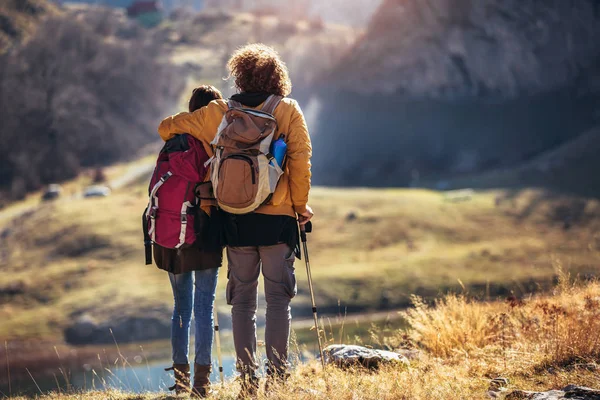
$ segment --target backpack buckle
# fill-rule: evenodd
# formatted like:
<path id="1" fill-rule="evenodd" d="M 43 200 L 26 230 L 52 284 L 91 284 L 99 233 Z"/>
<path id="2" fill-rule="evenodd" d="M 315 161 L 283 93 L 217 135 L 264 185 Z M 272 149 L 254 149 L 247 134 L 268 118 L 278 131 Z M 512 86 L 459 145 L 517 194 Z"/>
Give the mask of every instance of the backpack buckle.
<path id="1" fill-rule="evenodd" d="M 154 219 L 155 217 L 156 219 L 157 209 L 156 207 L 152 207 L 149 212 L 149 214 L 150 218 Z"/>
<path id="2" fill-rule="evenodd" d="M 171 171 L 169 171 L 164 175 L 162 176 L 160 180 L 164 183 L 167 180 L 173 175 Z"/>
<path id="3" fill-rule="evenodd" d="M 182 213 L 180 219 L 181 223 L 187 223 L 187 215 L 186 213 Z"/>

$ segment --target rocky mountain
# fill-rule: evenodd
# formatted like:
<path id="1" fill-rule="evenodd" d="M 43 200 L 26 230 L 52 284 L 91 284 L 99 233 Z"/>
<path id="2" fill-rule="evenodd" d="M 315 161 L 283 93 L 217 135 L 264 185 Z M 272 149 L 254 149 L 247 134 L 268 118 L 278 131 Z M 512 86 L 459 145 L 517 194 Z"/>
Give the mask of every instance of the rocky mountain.
<path id="1" fill-rule="evenodd" d="M 385 0 L 371 22 L 365 35 L 336 67 L 323 77 L 313 103 L 316 113 L 314 130 L 315 154 L 314 167 L 315 181 L 321 184 L 387 186 L 419 185 L 423 182 L 451 182 L 453 177 L 520 165 L 573 140 L 600 122 L 600 1 L 584 0 L 575 2 L 526 0 Z"/>

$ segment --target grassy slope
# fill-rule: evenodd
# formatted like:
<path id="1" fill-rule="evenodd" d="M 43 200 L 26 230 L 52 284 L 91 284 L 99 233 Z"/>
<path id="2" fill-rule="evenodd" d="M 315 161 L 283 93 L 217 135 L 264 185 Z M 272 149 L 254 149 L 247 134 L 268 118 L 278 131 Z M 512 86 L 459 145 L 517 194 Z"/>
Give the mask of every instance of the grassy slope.
<path id="1" fill-rule="evenodd" d="M 557 262 L 577 273 L 596 274 L 600 239 L 597 235 L 599 203 L 593 200 L 563 199 L 539 192 L 526 192 L 501 200 L 505 193 L 495 192 L 477 193 L 471 201 L 456 203 L 446 201 L 441 193 L 422 190 L 372 190 L 315 188 L 310 200 L 316 212 L 315 231 L 309 238 L 312 264 L 318 304 L 322 310 L 339 311 L 338 302 L 351 310 L 368 310 L 407 305 L 411 294 L 415 293 L 430 297 L 463 284 L 474 294 L 483 295 L 487 289 L 492 296 L 514 290 L 517 296 L 553 280 Z M 0 263 L 3 273 L 0 277 L 0 338 L 60 338 L 62 330 L 79 313 L 88 312 L 100 320 L 124 313 L 138 314 L 139 310 L 168 310 L 172 298 L 164 273 L 153 267 L 144 266 L 140 219 L 146 200 L 144 178 L 132 186 L 116 190 L 111 197 L 100 199 L 82 199 L 74 196 L 52 204 L 43 204 L 20 216 L 11 209 L 0 212 Z M 296 315 L 307 315 L 309 301 L 303 263 L 297 263 L 299 290 L 294 309 Z M 580 211 L 569 230 L 564 230 L 563 218 L 575 209 Z M 225 276 L 221 275 L 217 300 L 225 311 L 224 296 Z M 125 171 L 135 167 L 120 166 L 118 171 Z"/>
<path id="2" fill-rule="evenodd" d="M 392 347 L 415 345 L 420 347 L 420 356 L 411 362 L 410 367 L 387 366 L 374 373 L 361 370 L 340 370 L 332 367 L 323 372 L 316 362 L 300 365 L 285 386 L 274 387 L 267 393 L 261 391 L 258 399 L 470 399 L 487 398 L 491 378 L 506 377 L 509 383 L 503 390 L 495 392 L 493 397 L 504 398 L 504 394 L 516 389 L 543 391 L 559 388 L 571 384 L 600 387 L 600 338 L 589 334 L 600 329 L 600 286 L 597 282 L 579 286 L 565 279 L 558 286 L 552 296 L 533 297 L 520 302 L 471 303 L 466 297 L 450 295 L 439 301 L 435 309 L 419 304 L 405 315 L 413 327 L 408 332 L 396 331 L 384 338 L 384 343 Z M 49 400 L 86 399 L 144 400 L 149 399 L 174 399 L 162 393 L 134 394 L 111 391 L 65 395 L 55 394 L 42 397 Z M 212 398 L 234 399 L 240 386 L 230 380 L 222 387 L 215 385 Z"/>

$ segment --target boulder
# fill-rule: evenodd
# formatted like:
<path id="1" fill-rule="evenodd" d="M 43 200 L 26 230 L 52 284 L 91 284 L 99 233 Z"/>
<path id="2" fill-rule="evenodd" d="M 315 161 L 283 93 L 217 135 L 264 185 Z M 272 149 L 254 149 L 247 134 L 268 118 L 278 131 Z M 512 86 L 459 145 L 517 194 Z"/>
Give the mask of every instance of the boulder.
<path id="1" fill-rule="evenodd" d="M 570 385 L 560 390 L 552 390 L 545 392 L 537 392 L 516 390 L 507 395 L 505 399 L 508 400 L 559 400 L 563 399 L 586 400 L 600 400 L 600 390 L 585 387 Z"/>
<path id="2" fill-rule="evenodd" d="M 71 325 L 66 328 L 64 332 L 66 342 L 75 345 L 104 344 L 119 343 L 127 343 L 151 340 L 165 339 L 170 337 L 171 321 L 167 315 L 146 315 L 142 312 L 141 314 L 146 316 L 122 316 L 111 320 L 98 323 L 90 316 L 86 314 L 82 315 Z"/>
<path id="3" fill-rule="evenodd" d="M 324 350 L 324 354 L 326 363 L 335 365 L 339 367 L 344 368 L 360 366 L 371 369 L 377 369 L 380 365 L 387 364 L 397 364 L 401 366 L 409 366 L 409 362 L 407 358 L 397 353 L 389 351 L 368 348 L 355 345 L 349 345 L 336 344 L 328 346 Z"/>
<path id="4" fill-rule="evenodd" d="M 86 313 L 78 318 L 74 323 L 65 329 L 64 333 L 66 342 L 70 344 L 77 345 L 90 344 L 95 336 L 98 329 L 98 326 L 95 320 Z"/>

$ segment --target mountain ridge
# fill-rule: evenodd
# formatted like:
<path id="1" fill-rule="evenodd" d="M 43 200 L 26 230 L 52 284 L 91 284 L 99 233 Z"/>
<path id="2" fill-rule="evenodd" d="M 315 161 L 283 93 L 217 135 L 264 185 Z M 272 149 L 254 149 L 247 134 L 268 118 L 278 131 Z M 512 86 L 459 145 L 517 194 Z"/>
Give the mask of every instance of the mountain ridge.
<path id="1" fill-rule="evenodd" d="M 516 167 L 564 144 L 600 124 L 600 8 L 597 1 L 568 2 L 444 0 L 440 1 L 386 0 L 375 15 L 365 34 L 335 67 L 322 76 L 315 90 L 320 107 L 313 132 L 315 149 L 314 176 L 317 184 L 339 186 L 418 186 L 420 181 L 450 181 L 495 170 Z M 339 151 L 340 142 L 345 144 L 343 153 Z"/>

